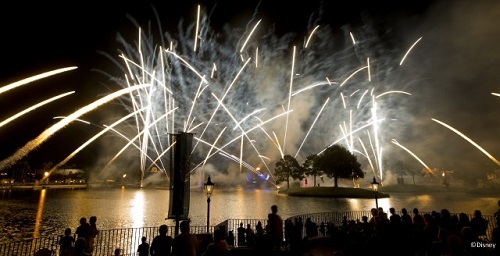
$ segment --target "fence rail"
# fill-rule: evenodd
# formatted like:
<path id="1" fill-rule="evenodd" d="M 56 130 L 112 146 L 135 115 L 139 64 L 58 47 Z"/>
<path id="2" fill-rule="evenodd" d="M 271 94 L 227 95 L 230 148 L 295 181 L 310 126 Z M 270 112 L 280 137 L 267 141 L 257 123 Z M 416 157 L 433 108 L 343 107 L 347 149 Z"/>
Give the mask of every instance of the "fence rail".
<path id="1" fill-rule="evenodd" d="M 113 255 L 115 249 L 121 249 L 121 255 L 135 255 L 138 246 L 141 242 L 142 236 L 146 236 L 150 242 L 158 233 L 159 227 L 142 227 L 140 228 L 126 228 L 118 229 L 100 230 L 95 242 L 94 256 L 104 255 L 108 256 Z M 39 250 L 43 248 L 51 250 L 55 255 L 59 255 L 59 235 L 28 239 L 4 244 L 0 244 L 0 255 L 5 256 L 22 256 L 33 255 Z M 191 226 L 190 229 L 191 233 L 196 234 L 206 234 L 207 228 L 206 226 Z M 172 236 L 175 234 L 175 226 L 169 226 L 168 234 Z M 213 233 L 214 227 L 210 227 L 210 232 Z"/>
<path id="2" fill-rule="evenodd" d="M 122 256 L 131 256 L 136 255 L 136 251 L 141 241 L 142 236 L 146 236 L 150 242 L 158 233 L 158 227 L 143 227 L 139 228 L 130 228 L 101 230 L 96 238 L 95 245 L 94 256 L 106 256 L 113 255 L 115 249 L 120 248 Z M 46 248 L 52 251 L 55 255 L 59 255 L 59 235 L 28 239 L 8 243 L 0 244 L 0 256 L 20 256 L 33 255 L 42 248 Z M 242 222 L 245 229 L 248 223 L 254 231 L 259 220 L 264 228 L 267 224 L 267 219 L 230 219 L 209 228 L 209 233 L 207 234 L 207 226 L 190 226 L 191 233 L 196 234 L 202 239 L 206 240 L 217 229 L 223 230 L 225 234 L 232 230 L 235 236 L 234 246 L 238 247 L 237 229 Z M 363 216 L 371 216 L 370 211 L 349 211 L 345 212 L 326 212 L 306 214 L 289 217 L 288 220 L 294 221 L 301 217 L 303 221 L 309 218 L 314 222 L 318 224 L 322 222 L 326 223 L 330 223 L 337 226 L 341 225 L 344 215 L 349 220 L 361 220 Z M 493 216 L 483 215 L 488 222 L 488 226 L 486 238 L 490 240 L 492 231 L 496 226 L 495 218 Z M 175 231 L 175 226 L 169 226 L 168 234 L 174 237 Z M 467 214 L 470 220 L 473 216 L 472 214 Z M 305 236 L 305 230 L 303 230 L 302 236 Z M 452 215 L 459 215 L 452 212 Z"/>
<path id="3" fill-rule="evenodd" d="M 331 223 L 339 227 L 342 223 L 343 217 L 346 216 L 348 220 L 362 220 L 362 216 L 366 216 L 371 219 L 371 211 L 347 211 L 345 212 L 327 212 L 315 213 L 299 215 L 288 218 L 290 220 L 294 221 L 300 217 L 304 222 L 308 218 L 310 218 L 312 222 L 319 224 L 322 222 L 327 223 Z M 496 220 L 494 216 L 486 215 L 481 216 L 488 221 L 488 225 L 485 238 L 491 240 L 492 231 L 497 226 Z M 472 214 L 465 214 L 468 216 L 469 220 L 475 216 Z M 454 215 L 459 216 L 459 213 L 449 213 L 453 216 Z M 421 215 L 428 213 L 430 214 L 430 212 L 420 212 Z M 396 211 L 397 214 L 401 215 L 402 212 Z M 305 236 L 305 230 L 303 230 L 302 236 Z M 412 214 L 409 215 L 413 216 Z"/>

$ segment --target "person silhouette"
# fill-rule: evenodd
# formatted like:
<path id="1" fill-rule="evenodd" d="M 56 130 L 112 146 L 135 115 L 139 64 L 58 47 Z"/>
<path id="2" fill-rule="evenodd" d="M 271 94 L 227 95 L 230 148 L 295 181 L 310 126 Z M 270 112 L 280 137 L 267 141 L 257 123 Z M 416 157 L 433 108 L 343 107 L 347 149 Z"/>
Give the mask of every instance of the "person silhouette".
<path id="1" fill-rule="evenodd" d="M 160 226 L 158 231 L 159 235 L 155 236 L 152 241 L 150 248 L 150 254 L 153 256 L 170 256 L 171 254 L 172 247 L 173 243 L 173 239 L 172 237 L 167 235 L 168 230 L 168 226 L 164 224 Z"/>
<path id="2" fill-rule="evenodd" d="M 141 243 L 138 247 L 137 252 L 138 252 L 138 256 L 149 256 L 150 252 L 150 246 L 148 242 L 147 244 L 147 237 L 145 236 L 144 235 L 141 239 Z"/>
<path id="3" fill-rule="evenodd" d="M 74 256 L 87 256 L 92 254 L 87 253 L 86 248 L 87 250 L 87 244 L 88 244 L 85 238 L 84 237 L 80 237 L 76 239 L 74 249 Z"/>
<path id="4" fill-rule="evenodd" d="M 242 222 L 239 225 L 238 229 L 237 227 L 237 242 L 238 246 L 244 246 L 245 244 L 245 229 Z"/>
<path id="5" fill-rule="evenodd" d="M 59 241 L 60 249 L 60 256 L 72 256 L 74 253 L 74 246 L 75 240 L 73 236 L 71 236 L 71 232 L 72 232 L 71 228 L 66 228 L 63 236 L 62 234 Z"/>
<path id="6" fill-rule="evenodd" d="M 273 250 L 280 250 L 283 238 L 283 221 L 280 215 L 277 214 L 278 210 L 278 206 L 276 205 L 272 205 L 271 208 L 271 212 L 268 216 L 268 229 L 271 245 Z"/>
<path id="7" fill-rule="evenodd" d="M 229 246 L 232 247 L 234 246 L 234 233 L 232 230 L 228 232 L 228 237 L 227 235 L 226 240 Z"/>
<path id="8" fill-rule="evenodd" d="M 227 242 L 223 239 L 223 231 L 221 230 L 215 230 L 214 233 L 214 241 L 208 245 L 207 249 L 203 256 L 228 256 L 230 251 L 229 252 L 229 247 Z"/>
<path id="9" fill-rule="evenodd" d="M 88 241 L 90 234 L 90 225 L 85 217 L 81 217 L 79 222 L 80 224 L 77 228 L 75 232 L 76 238 L 85 238 L 86 241 Z"/>
<path id="10" fill-rule="evenodd" d="M 95 241 L 96 237 L 99 233 L 99 230 L 96 225 L 97 217 L 95 216 L 91 216 L 89 219 L 89 223 L 90 227 L 88 243 L 88 252 L 92 253 L 94 251 L 95 245 Z"/>
<path id="11" fill-rule="evenodd" d="M 190 220 L 185 220 L 180 223 L 180 231 L 182 232 L 173 239 L 172 252 L 172 256 L 197 256 L 198 243 L 197 239 L 195 235 L 190 233 Z"/>

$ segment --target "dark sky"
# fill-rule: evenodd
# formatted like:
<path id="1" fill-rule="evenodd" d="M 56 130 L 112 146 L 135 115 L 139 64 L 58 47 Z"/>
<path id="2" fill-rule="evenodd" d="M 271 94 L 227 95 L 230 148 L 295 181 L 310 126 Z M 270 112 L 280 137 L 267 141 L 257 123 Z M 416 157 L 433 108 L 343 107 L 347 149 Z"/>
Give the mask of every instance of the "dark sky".
<path id="1" fill-rule="evenodd" d="M 475 168 L 496 168 L 494 163 L 462 138 L 431 120 L 435 118 L 448 123 L 472 137 L 495 157 L 500 158 L 499 132 L 500 128 L 500 97 L 492 96 L 492 92 L 499 93 L 499 61 L 498 18 L 499 4 L 494 1 L 484 0 L 471 3 L 464 1 L 440 1 L 422 0 L 400 1 L 396 4 L 392 1 L 323 1 L 311 0 L 292 4 L 284 0 L 242 1 L 177 1 L 173 4 L 169 1 L 102 1 L 98 3 L 77 0 L 61 3 L 26 3 L 22 1 L 15 1 L 0 9 L 0 16 L 2 60 L 0 66 L 0 86 L 46 71 L 67 66 L 79 66 L 77 70 L 33 83 L 0 95 L 1 120 L 44 98 L 75 89 L 75 94 L 40 109 L 0 128 L 0 138 L 2 142 L 0 157 L 5 158 L 53 123 L 52 116 L 69 114 L 64 109 L 75 110 L 106 92 L 100 84 L 107 81 L 105 77 L 96 73 L 93 69 L 106 69 L 110 63 L 98 52 L 116 54 L 117 45 L 116 38 L 117 33 L 136 37 L 136 30 L 130 19 L 134 18 L 142 25 L 156 22 L 152 6 L 158 12 L 164 30 L 174 29 L 180 19 L 194 20 L 197 3 L 209 9 L 215 6 L 211 21 L 217 26 L 228 23 L 234 26 L 244 27 L 258 6 L 260 16 L 267 25 L 275 24 L 278 34 L 292 31 L 303 35 L 309 30 L 308 23 L 311 14 L 322 8 L 324 22 L 336 27 L 348 24 L 354 26 L 364 24 L 367 14 L 383 34 L 389 31 L 397 37 L 397 42 L 408 45 L 421 35 L 424 39 L 422 48 L 426 50 L 425 55 L 419 56 L 421 61 L 419 73 L 427 83 L 420 102 L 429 108 L 415 108 L 416 116 L 426 116 L 414 122 L 424 129 L 430 129 L 425 135 L 410 133 L 406 142 L 403 138 L 397 139 L 404 145 L 411 145 L 412 141 L 422 141 L 420 154 L 433 166 L 447 168 L 458 168 L 453 162 L 469 154 Z M 57 162 L 75 147 L 71 143 L 78 135 L 87 132 L 89 128 L 71 126 L 28 156 L 39 162 L 51 157 Z M 452 143 L 460 146 L 452 149 L 446 160 L 430 159 L 437 152 L 448 151 Z"/>

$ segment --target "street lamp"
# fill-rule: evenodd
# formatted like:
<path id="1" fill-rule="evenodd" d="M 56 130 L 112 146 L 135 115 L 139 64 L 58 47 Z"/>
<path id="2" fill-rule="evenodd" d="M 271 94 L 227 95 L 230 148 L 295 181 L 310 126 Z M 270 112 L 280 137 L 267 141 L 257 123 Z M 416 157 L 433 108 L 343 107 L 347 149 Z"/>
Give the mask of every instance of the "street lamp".
<path id="1" fill-rule="evenodd" d="M 210 225 L 210 203 L 211 199 L 210 198 L 213 192 L 213 189 L 215 184 L 211 182 L 211 179 L 209 175 L 207 181 L 204 185 L 204 190 L 207 197 L 207 233 L 209 233 Z"/>
<path id="2" fill-rule="evenodd" d="M 125 181 L 127 174 L 123 174 L 122 179 L 122 189 L 125 185 Z"/>
<path id="3" fill-rule="evenodd" d="M 379 183 L 377 182 L 375 177 L 373 177 L 373 180 L 371 184 L 372 190 L 373 190 L 375 195 L 376 209 L 378 209 L 378 191 Z"/>
<path id="4" fill-rule="evenodd" d="M 49 176 L 50 174 L 47 170 L 44 174 L 44 179 L 46 179 L 46 184 L 50 183 L 49 182 Z"/>

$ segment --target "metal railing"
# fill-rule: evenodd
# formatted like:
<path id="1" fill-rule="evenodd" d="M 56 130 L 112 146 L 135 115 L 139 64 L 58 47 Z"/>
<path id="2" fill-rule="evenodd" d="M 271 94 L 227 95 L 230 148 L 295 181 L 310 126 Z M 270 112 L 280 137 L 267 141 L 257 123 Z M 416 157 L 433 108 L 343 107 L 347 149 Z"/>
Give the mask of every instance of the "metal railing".
<path id="1" fill-rule="evenodd" d="M 121 249 L 121 256 L 131 256 L 136 255 L 136 251 L 141 241 L 141 239 L 144 235 L 150 243 L 154 237 L 158 234 L 159 227 L 142 227 L 140 228 L 126 228 L 120 229 L 100 230 L 95 242 L 94 256 L 108 256 L 114 254 L 115 249 Z M 37 238 L 33 238 L 2 244 L 0 244 L 0 256 L 20 256 L 33 255 L 42 248 L 46 248 L 53 251 L 54 255 L 59 255 L 59 235 Z M 209 234 L 207 234 L 207 226 L 190 226 L 190 232 L 197 235 L 206 244 L 214 230 L 223 230 L 225 235 L 232 230 L 234 234 L 234 247 L 238 247 L 238 242 L 237 229 L 241 222 L 246 229 L 248 223 L 254 231 L 257 224 L 260 221 L 264 229 L 267 224 L 267 219 L 230 219 L 209 228 Z M 340 226 L 345 215 L 348 220 L 361 220 L 363 216 L 371 217 L 370 211 L 348 211 L 346 212 L 326 212 L 298 215 L 287 218 L 293 222 L 300 217 L 304 223 L 309 218 L 318 225 L 322 222 Z M 482 215 L 488 221 L 488 225 L 486 238 L 491 240 L 491 234 L 496 225 L 494 216 Z M 168 226 L 168 235 L 174 236 L 175 232 L 175 226 Z M 468 214 L 470 220 L 474 215 Z M 305 236 L 305 230 L 303 230 L 302 238 Z M 453 212 L 452 215 L 459 215 Z"/>
<path id="2" fill-rule="evenodd" d="M 326 212 L 306 214 L 289 217 L 288 220 L 295 222 L 298 218 L 302 218 L 303 223 L 308 217 L 313 222 L 319 225 L 322 222 L 326 223 L 330 223 L 336 226 L 342 226 L 342 221 L 345 215 L 347 220 L 362 220 L 362 216 L 366 216 L 370 219 L 372 215 L 370 211 L 347 211 L 345 212 Z M 492 231 L 496 226 L 496 220 L 494 216 L 486 215 L 481 216 L 488 221 L 488 226 L 484 238 L 491 240 Z M 470 220 L 475 216 L 472 214 L 466 214 Z M 453 216 L 454 215 L 459 216 L 459 213 L 449 213 Z M 305 235 L 305 228 L 302 232 L 302 237 L 306 236 Z M 421 215 L 428 213 L 431 214 L 431 212 L 420 212 Z M 397 214 L 401 215 L 402 212 L 396 211 Z M 412 213 L 408 214 L 413 217 Z M 390 213 L 387 214 L 390 216 Z"/>
<path id="3" fill-rule="evenodd" d="M 142 227 L 140 228 L 130 228 L 103 230 L 100 230 L 95 242 L 95 246 L 93 255 L 97 256 L 102 255 L 110 256 L 114 254 L 115 249 L 121 249 L 121 255 L 135 255 L 138 246 L 142 243 L 141 238 L 145 235 L 150 243 L 157 234 L 159 227 Z M 19 241 L 4 244 L 0 244 L 0 255 L 5 256 L 20 256 L 33 255 L 40 249 L 45 248 L 53 251 L 55 255 L 59 255 L 59 235 L 58 235 L 44 237 L 27 239 Z M 190 226 L 190 232 L 194 234 L 206 234 L 207 229 L 206 226 Z M 170 226 L 167 235 L 174 236 L 175 230 L 175 226 Z M 210 227 L 210 231 L 213 233 L 214 227 Z"/>
<path id="4" fill-rule="evenodd" d="M 248 223 L 249 225 L 250 223 L 250 227 L 255 231 L 257 225 L 259 221 L 261 222 L 262 226 L 264 229 L 267 224 L 267 219 L 229 219 L 215 226 L 213 230 L 218 229 L 225 231 L 223 233 L 227 235 L 228 231 L 233 231 L 234 235 L 234 247 L 238 247 L 240 241 L 238 239 L 237 230 L 240 225 L 240 223 L 243 223 L 243 227 L 246 228 Z"/>

